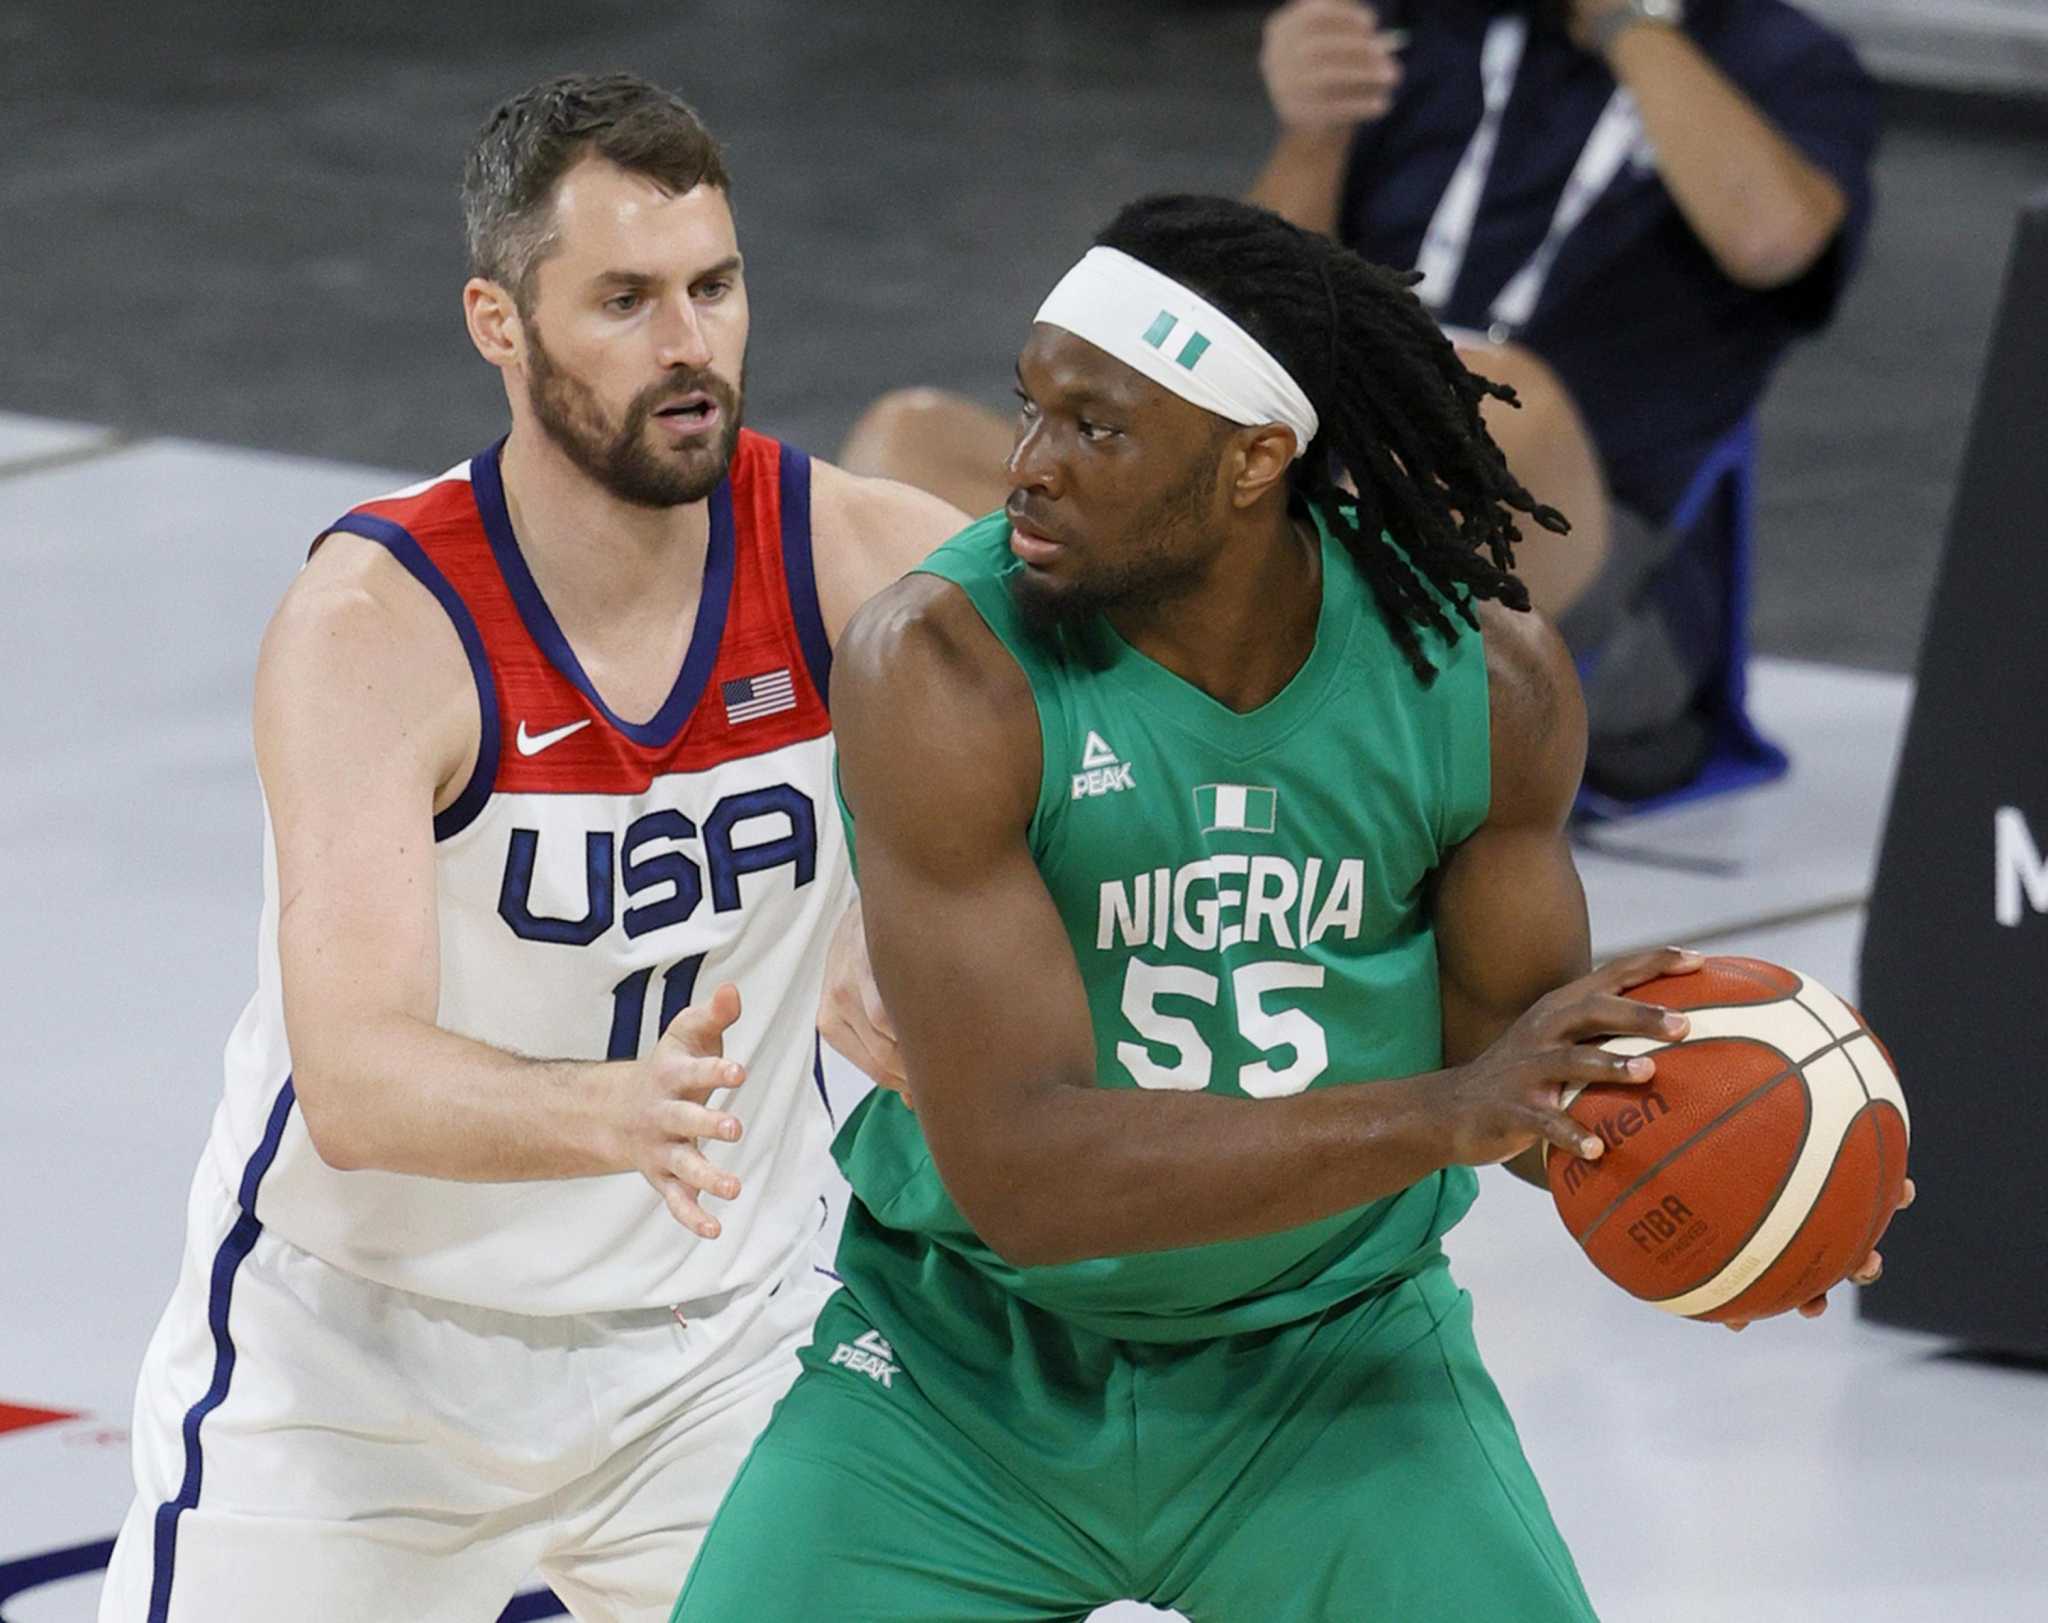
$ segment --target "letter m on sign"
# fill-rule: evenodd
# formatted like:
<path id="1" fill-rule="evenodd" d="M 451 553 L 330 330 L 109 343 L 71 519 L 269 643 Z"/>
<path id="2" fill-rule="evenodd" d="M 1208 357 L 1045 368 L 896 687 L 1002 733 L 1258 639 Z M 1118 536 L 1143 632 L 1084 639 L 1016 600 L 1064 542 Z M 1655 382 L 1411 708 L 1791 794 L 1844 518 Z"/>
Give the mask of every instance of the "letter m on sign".
<path id="1" fill-rule="evenodd" d="M 1995 916 L 1998 924 L 2016 928 L 2022 921 L 2022 894 L 2028 908 L 2037 913 L 2048 913 L 2048 867 L 2033 840 L 2022 812 L 2017 807 L 1999 807 L 1994 814 L 1995 856 Z"/>

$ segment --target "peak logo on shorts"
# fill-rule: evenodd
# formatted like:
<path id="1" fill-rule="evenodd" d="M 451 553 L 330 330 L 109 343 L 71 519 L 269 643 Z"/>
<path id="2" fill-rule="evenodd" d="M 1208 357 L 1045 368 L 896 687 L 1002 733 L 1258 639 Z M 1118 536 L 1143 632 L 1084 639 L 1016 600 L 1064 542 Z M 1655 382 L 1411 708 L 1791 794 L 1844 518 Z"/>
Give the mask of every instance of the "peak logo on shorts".
<path id="1" fill-rule="evenodd" d="M 887 1388 L 892 1386 L 893 1376 L 901 1370 L 894 1360 L 893 1348 L 878 1332 L 871 1329 L 864 1332 L 852 1343 L 840 1343 L 830 1357 L 829 1365 L 846 1367 L 850 1372 L 863 1374 Z"/>
<path id="2" fill-rule="evenodd" d="M 1132 769 L 1128 763 L 1123 763 L 1099 733 L 1091 730 L 1087 735 L 1081 764 L 1082 770 L 1072 775 L 1071 799 L 1077 800 L 1134 788 Z"/>

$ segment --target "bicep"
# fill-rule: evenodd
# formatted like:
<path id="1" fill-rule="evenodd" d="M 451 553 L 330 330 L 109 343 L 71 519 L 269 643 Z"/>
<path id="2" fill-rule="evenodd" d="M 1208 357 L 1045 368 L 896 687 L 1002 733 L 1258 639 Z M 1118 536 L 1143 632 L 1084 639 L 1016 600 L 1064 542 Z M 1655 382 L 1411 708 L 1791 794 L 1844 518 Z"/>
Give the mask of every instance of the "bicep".
<path id="1" fill-rule="evenodd" d="M 895 481 L 854 476 L 828 464 L 812 462 L 814 529 L 813 558 L 821 616 L 829 643 L 837 647 L 854 613 L 880 590 L 909 573 L 934 550 L 968 524 L 969 516 L 937 496 Z"/>
<path id="2" fill-rule="evenodd" d="M 1538 827 L 1483 828 L 1450 856 L 1437 886 L 1435 912 L 1446 1063 L 1456 1065 L 1476 1057 L 1538 998 L 1589 971 L 1591 948 L 1584 892 L 1563 829 Z"/>
<path id="3" fill-rule="evenodd" d="M 1590 969 L 1590 936 L 1585 899 L 1566 833 L 1586 754 L 1586 714 L 1569 652 L 1554 630 L 1538 617 L 1483 604 L 1480 613 L 1486 639 L 1491 767 L 1490 811 L 1480 829 L 1450 853 L 1439 873 L 1432 908 L 1438 950 L 1447 1064 L 1462 1064 L 1482 1051 L 1535 1000 Z"/>
<path id="4" fill-rule="evenodd" d="M 878 986 L 897 1023 L 910 1090 L 941 1173 L 968 1206 L 980 1177 L 995 1174 L 1008 1155 L 1037 1095 L 1050 1086 L 1093 1083 L 1094 1056 L 1087 1002 L 1074 953 L 1056 908 L 1022 838 L 991 845 L 966 865 L 929 861 L 917 830 L 862 826 L 863 912 Z"/>
<path id="5" fill-rule="evenodd" d="M 285 605 L 267 633 L 257 673 L 255 728 L 257 759 L 270 820 L 277 874 L 279 949 L 287 1018 L 295 1052 L 344 1022 L 374 1013 L 401 1012 L 432 1021 L 438 1001 L 438 927 L 432 819 L 437 790 L 452 769 L 457 711 L 447 650 L 405 635 L 409 627 L 366 593 L 332 584 L 313 586 Z"/>
<path id="6" fill-rule="evenodd" d="M 968 1216 L 986 1231 L 1015 1180 L 1014 1169 L 1035 1111 L 1050 1089 L 1094 1082 L 1094 1050 L 1087 1001 L 1072 947 L 1027 840 L 1040 767 L 1035 707 L 1021 673 L 963 603 L 936 607 L 957 588 L 922 580 L 905 584 L 864 614 L 851 630 L 836 696 L 841 780 L 856 832 L 866 933 L 877 985 L 897 1027 L 911 1096 L 942 1176 Z M 896 614 L 894 599 L 923 602 L 925 620 L 872 630 Z"/>

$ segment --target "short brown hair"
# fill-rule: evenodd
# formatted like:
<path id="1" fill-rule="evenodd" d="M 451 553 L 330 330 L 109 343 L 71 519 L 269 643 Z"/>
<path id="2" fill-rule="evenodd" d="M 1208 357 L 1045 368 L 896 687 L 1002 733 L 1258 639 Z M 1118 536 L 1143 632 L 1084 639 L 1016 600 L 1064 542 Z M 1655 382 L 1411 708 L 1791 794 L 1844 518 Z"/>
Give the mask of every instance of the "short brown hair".
<path id="1" fill-rule="evenodd" d="M 523 311 L 528 305 L 534 271 L 551 244 L 553 189 L 564 173 L 592 154 L 651 178 L 676 195 L 706 184 L 731 192 L 723 150 L 691 108 L 678 97 L 630 74 L 560 76 L 533 86 L 501 104 L 480 128 L 465 157 L 462 192 L 465 233 L 471 272 L 509 288 Z"/>

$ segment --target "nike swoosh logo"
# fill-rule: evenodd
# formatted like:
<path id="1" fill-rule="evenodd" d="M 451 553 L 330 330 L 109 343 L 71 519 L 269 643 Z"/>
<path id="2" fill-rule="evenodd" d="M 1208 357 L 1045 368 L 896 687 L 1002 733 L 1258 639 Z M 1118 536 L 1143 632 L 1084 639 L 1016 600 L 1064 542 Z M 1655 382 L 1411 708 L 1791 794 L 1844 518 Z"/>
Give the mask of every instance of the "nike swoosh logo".
<path id="1" fill-rule="evenodd" d="M 590 724 L 590 718 L 585 718 L 539 734 L 529 734 L 526 722 L 522 719 L 517 730 L 516 747 L 522 756 L 535 756 Z"/>

